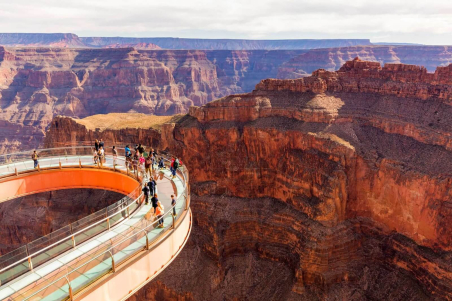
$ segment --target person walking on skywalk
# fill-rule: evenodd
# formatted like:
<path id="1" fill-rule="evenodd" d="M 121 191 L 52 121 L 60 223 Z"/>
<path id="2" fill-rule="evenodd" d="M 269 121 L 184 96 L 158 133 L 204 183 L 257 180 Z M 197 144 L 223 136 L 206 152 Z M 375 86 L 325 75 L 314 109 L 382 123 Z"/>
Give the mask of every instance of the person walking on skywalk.
<path id="1" fill-rule="evenodd" d="M 116 166 L 117 164 L 117 151 L 115 146 L 112 147 L 113 162 L 113 166 Z"/>
<path id="2" fill-rule="evenodd" d="M 156 208 L 158 207 L 159 199 L 158 201 L 158 196 L 159 195 L 155 194 L 154 195 L 151 199 L 151 203 L 154 210 L 154 214 L 156 214 Z"/>
<path id="3" fill-rule="evenodd" d="M 174 196 L 175 195 L 171 195 L 171 205 L 173 208 L 173 216 L 176 217 L 177 213 L 176 215 L 176 210 L 175 206 L 176 204 L 176 200 Z"/>
<path id="4" fill-rule="evenodd" d="M 149 186 L 145 185 L 142 189 L 143 193 L 144 193 L 145 201 L 145 205 L 148 205 L 149 201 L 149 199 L 150 191 Z"/>
<path id="5" fill-rule="evenodd" d="M 159 220 L 158 221 L 158 228 L 163 228 L 164 226 L 163 213 L 164 215 L 164 208 L 160 201 L 157 202 L 156 212 L 155 214 Z"/>
<path id="6" fill-rule="evenodd" d="M 32 159 L 34 162 L 34 168 L 36 169 L 38 166 L 38 160 L 39 156 L 36 151 L 35 149 L 32 155 Z"/>
<path id="7" fill-rule="evenodd" d="M 153 196 L 156 194 L 156 188 L 157 184 L 153 177 L 151 177 L 149 182 L 147 184 L 150 190 L 150 195 Z"/>

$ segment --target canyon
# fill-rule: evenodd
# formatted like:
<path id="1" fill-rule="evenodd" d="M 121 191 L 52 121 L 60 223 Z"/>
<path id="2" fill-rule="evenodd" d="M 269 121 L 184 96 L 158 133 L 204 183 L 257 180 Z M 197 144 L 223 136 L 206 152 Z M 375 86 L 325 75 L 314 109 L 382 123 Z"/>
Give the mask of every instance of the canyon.
<path id="1" fill-rule="evenodd" d="M 347 62 L 337 71 L 317 70 L 309 77 L 294 79 L 267 79 L 260 82 L 251 93 L 226 96 L 203 105 L 190 107 L 189 113 L 155 127 L 147 136 L 155 135 L 152 146 L 169 151 L 180 157 L 190 170 L 191 193 L 194 222 L 192 234 L 183 251 L 165 271 L 133 296 L 132 300 L 452 300 L 452 211 L 451 194 L 452 146 L 451 141 L 452 117 L 452 65 L 439 67 L 433 73 L 421 66 L 363 61 L 357 58 Z M 104 137 L 109 145 L 117 143 L 151 143 L 141 134 L 145 129 L 94 129 L 81 120 L 58 116 L 50 124 L 44 144 L 49 147 L 76 141 L 92 142 L 93 137 Z"/>
<path id="2" fill-rule="evenodd" d="M 10 48 L 0 46 L 0 153 L 22 149 L 32 149 L 41 144 L 46 129 L 54 116 L 61 115 L 81 118 L 92 115 L 116 112 L 134 112 L 161 115 L 167 115 L 188 112 L 188 108 L 193 105 L 201 105 L 220 97 L 235 93 L 249 92 L 262 79 L 276 76 L 279 66 L 285 61 L 303 52 L 305 50 L 255 51 L 144 50 L 132 48 L 88 49 L 44 48 Z"/>
<path id="3" fill-rule="evenodd" d="M 370 40 L 366 39 L 299 39 L 277 40 L 257 40 L 235 39 L 199 39 L 164 37 L 137 38 L 127 37 L 81 37 L 72 33 L 0 33 L 0 45 L 17 47 L 18 46 L 29 46 L 34 47 L 41 46 L 75 48 L 108 48 L 112 45 L 117 45 L 123 48 L 129 45 L 136 45 L 151 44 L 163 49 L 184 50 L 293 50 L 350 46 L 357 45 L 371 45 Z"/>
<path id="4" fill-rule="evenodd" d="M 60 40 L 79 41 L 77 36 L 68 34 L 54 35 L 11 36 L 3 34 L 6 40 L 17 39 L 31 42 L 26 45 L 42 45 L 41 40 L 56 47 L 0 47 L 0 153 L 35 148 L 43 143 L 45 131 L 54 117 L 59 115 L 81 118 L 98 114 L 131 112 L 160 115 L 186 114 L 191 106 L 200 106 L 218 98 L 233 94 L 251 92 L 261 80 L 269 78 L 289 79 L 305 77 L 320 68 L 333 72 L 347 61 L 357 56 L 363 59 L 384 63 L 406 63 L 426 66 L 427 72 L 433 72 L 436 66 L 444 66 L 452 62 L 452 54 L 447 46 L 355 46 L 319 49 L 271 50 L 177 50 L 153 49 L 161 46 L 144 41 L 132 40 L 125 44 L 120 40 L 95 40 L 99 47 L 110 47 L 105 49 L 86 49 L 74 42 L 68 49 L 58 44 Z"/>

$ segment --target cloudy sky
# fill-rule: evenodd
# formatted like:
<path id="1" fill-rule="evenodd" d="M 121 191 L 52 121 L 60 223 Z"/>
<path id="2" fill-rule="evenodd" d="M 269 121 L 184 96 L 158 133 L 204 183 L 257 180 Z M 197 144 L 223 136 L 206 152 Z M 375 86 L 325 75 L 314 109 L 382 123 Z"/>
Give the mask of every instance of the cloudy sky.
<path id="1" fill-rule="evenodd" d="M 224 1 L 206 0 L 35 0 L 1 0 L 0 17 L 0 32 L 69 32 L 84 36 L 115 36 L 148 37 L 163 36 L 195 38 L 289 39 L 312 38 L 370 38 L 372 42 L 401 42 L 452 45 L 452 0 L 442 0 L 421 1 L 415 0 L 350 0 L 346 1 L 332 0 L 228 0 Z"/>

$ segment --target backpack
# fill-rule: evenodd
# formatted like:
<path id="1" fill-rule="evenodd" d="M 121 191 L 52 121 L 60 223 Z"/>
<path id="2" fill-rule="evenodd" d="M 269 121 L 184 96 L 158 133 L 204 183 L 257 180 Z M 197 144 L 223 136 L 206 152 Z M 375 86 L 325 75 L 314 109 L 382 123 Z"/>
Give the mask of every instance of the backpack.
<path id="1" fill-rule="evenodd" d="M 179 167 L 179 161 L 177 158 L 174 162 L 174 166 L 173 164 L 175 170 L 176 169 Z"/>

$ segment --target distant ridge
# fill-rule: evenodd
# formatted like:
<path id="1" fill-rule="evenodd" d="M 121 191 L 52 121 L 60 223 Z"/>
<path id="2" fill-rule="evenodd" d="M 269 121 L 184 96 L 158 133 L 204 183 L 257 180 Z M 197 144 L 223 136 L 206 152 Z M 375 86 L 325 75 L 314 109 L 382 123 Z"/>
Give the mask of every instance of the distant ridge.
<path id="1" fill-rule="evenodd" d="M 20 47 L 24 46 L 35 47 L 41 46 L 71 48 L 103 48 L 115 46 L 116 47 L 130 47 L 130 45 L 149 45 L 153 44 L 163 49 L 184 50 L 291 50 L 296 50 L 311 49 L 354 46 L 361 45 L 372 45 L 369 39 L 299 39 L 277 40 L 257 40 L 235 39 L 196 39 L 165 37 L 143 38 L 121 37 L 80 37 L 75 34 L 69 33 L 0 33 L 0 45 Z"/>

